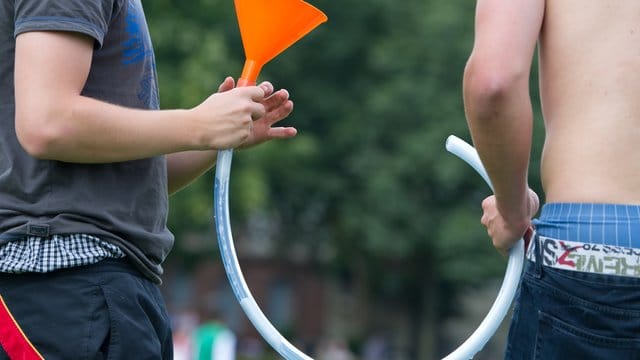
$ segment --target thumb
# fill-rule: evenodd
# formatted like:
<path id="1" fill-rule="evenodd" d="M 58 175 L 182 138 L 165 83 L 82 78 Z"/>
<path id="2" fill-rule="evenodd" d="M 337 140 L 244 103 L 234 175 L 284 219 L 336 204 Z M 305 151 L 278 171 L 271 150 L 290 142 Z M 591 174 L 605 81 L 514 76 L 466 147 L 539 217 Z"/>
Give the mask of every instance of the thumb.
<path id="1" fill-rule="evenodd" d="M 533 216 L 538 212 L 539 208 L 539 198 L 537 194 L 531 189 L 529 189 L 529 197 L 530 215 Z"/>

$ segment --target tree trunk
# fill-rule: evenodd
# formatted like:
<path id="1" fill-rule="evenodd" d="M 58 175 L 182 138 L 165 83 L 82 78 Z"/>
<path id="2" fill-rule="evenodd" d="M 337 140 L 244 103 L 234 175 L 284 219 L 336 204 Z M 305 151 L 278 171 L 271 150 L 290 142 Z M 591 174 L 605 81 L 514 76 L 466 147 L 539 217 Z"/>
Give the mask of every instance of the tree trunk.
<path id="1" fill-rule="evenodd" d="M 413 318 L 414 339 L 415 349 L 413 358 L 423 360 L 438 359 L 438 347 L 440 330 L 438 326 L 439 320 L 438 308 L 440 293 L 434 272 L 431 266 L 427 265 L 423 269 L 421 282 L 417 284 L 415 290 L 416 298 L 414 299 L 412 308 L 414 309 Z M 432 264 L 428 261 L 421 261 L 422 264 Z"/>

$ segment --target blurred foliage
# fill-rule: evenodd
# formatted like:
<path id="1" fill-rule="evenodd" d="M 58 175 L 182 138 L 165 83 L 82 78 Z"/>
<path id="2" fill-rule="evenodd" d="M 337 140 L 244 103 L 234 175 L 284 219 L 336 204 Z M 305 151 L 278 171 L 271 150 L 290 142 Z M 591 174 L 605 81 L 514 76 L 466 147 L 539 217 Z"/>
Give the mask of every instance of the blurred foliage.
<path id="1" fill-rule="evenodd" d="M 495 252 L 480 222 L 480 202 L 489 192 L 482 180 L 471 168 L 444 150 L 445 138 L 452 133 L 469 141 L 461 94 L 462 73 L 472 45 L 474 2 L 463 0 L 436 1 L 424 0 L 389 1 L 385 0 L 316 0 L 311 2 L 327 14 L 329 20 L 264 67 L 261 78 L 271 80 L 277 88 L 288 88 L 295 103 L 294 113 L 284 123 L 298 127 L 299 135 L 293 139 L 265 144 L 251 150 L 235 152 L 231 185 L 233 229 L 241 232 L 254 214 L 261 214 L 274 226 L 277 254 L 286 257 L 295 254 L 333 275 L 346 279 L 358 275 L 358 268 L 368 274 L 370 292 L 391 299 L 419 297 L 424 287 L 443 292 L 435 306 L 445 315 L 454 307 L 455 289 L 478 284 L 503 273 L 507 261 Z M 163 107 L 192 107 L 211 94 L 226 75 L 239 76 L 244 56 L 232 0 L 157 0 L 145 3 L 156 51 Z M 172 257 L 193 261 L 199 256 L 181 245 L 180 238 L 196 232 L 210 239 L 211 251 L 215 251 L 215 236 L 212 230 L 211 172 L 171 199 L 170 225 L 178 240 Z M 537 156 L 533 156 L 531 170 L 532 187 L 538 188 Z M 532 80 L 533 94 L 537 84 Z"/>

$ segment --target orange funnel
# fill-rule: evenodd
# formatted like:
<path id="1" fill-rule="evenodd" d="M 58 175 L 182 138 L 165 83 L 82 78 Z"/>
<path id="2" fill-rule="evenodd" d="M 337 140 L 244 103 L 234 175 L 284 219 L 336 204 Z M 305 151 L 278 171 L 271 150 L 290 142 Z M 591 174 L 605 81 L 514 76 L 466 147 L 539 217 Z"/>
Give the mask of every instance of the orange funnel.
<path id="1" fill-rule="evenodd" d="M 301 0 L 234 0 L 243 44 L 246 58 L 238 86 L 255 84 L 263 65 L 300 39 L 320 24 L 327 20 L 327 16 L 321 11 L 309 4 Z"/>

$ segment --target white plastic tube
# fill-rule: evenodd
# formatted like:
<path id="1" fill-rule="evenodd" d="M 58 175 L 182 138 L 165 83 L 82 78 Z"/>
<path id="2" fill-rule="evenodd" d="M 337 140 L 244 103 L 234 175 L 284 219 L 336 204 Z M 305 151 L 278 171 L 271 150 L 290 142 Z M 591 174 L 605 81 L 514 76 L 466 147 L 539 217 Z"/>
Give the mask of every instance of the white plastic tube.
<path id="1" fill-rule="evenodd" d="M 236 253 L 231 230 L 228 205 L 230 168 L 233 154 L 232 150 L 219 151 L 217 161 L 214 188 L 214 215 L 218 242 L 225 270 L 234 293 L 244 312 L 260 334 L 285 360 L 314 360 L 299 350 L 282 336 L 266 317 L 257 304 L 250 291 L 242 274 Z M 510 251 L 509 260 L 504 280 L 497 297 L 488 314 L 474 333 L 454 351 L 443 360 L 465 360 L 470 359 L 482 349 L 493 335 L 503 320 L 510 307 L 516 292 L 523 266 L 524 258 L 524 241 L 520 239 Z M 474 148 L 459 138 L 452 135 L 446 140 L 446 149 L 450 152 L 464 160 L 476 170 L 492 189 L 489 178 Z"/>
<path id="2" fill-rule="evenodd" d="M 246 315 L 263 338 L 286 360 L 311 360 L 313 359 L 299 350 L 283 337 L 266 317 L 257 304 L 253 297 L 243 276 L 235 250 L 230 224 L 228 199 L 229 195 L 229 184 L 230 170 L 233 154 L 233 150 L 223 150 L 218 153 L 214 186 L 214 215 L 218 242 L 225 270 L 230 284 L 237 299 Z"/>
<path id="3" fill-rule="evenodd" d="M 473 358 L 478 352 L 482 350 L 491 337 L 493 336 L 508 312 L 515 296 L 522 272 L 524 261 L 524 242 L 521 238 L 511 249 L 509 253 L 509 259 L 504 279 L 496 299 L 485 318 L 469 338 L 450 354 L 443 359 L 446 360 L 465 360 Z M 482 177 L 490 188 L 494 189 L 487 174 L 475 149 L 470 145 L 458 137 L 451 135 L 446 139 L 446 149 L 466 162 L 476 170 Z"/>

